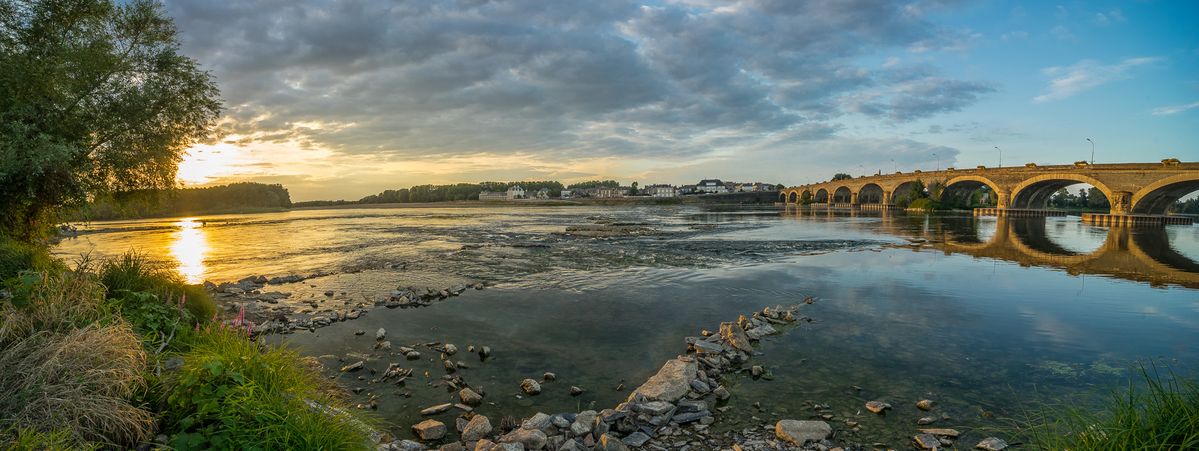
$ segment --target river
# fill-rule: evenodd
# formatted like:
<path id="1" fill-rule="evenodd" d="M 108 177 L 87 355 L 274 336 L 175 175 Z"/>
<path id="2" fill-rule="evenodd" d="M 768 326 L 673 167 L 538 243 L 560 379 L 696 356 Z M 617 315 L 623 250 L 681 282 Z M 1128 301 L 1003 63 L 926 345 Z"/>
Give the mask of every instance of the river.
<path id="1" fill-rule="evenodd" d="M 968 444 L 1054 402 L 1088 402 L 1123 384 L 1142 363 L 1157 362 L 1191 374 L 1199 349 L 1199 227 L 1111 228 L 1085 225 L 1076 218 L 1014 219 L 767 207 L 625 206 L 339 209 L 91 223 L 55 248 L 57 255 L 102 257 L 134 250 L 159 258 L 192 283 L 234 281 L 249 275 L 328 274 L 301 282 L 269 287 L 291 295 L 277 308 L 370 301 L 403 287 L 440 287 L 480 281 L 488 286 L 423 308 L 375 308 L 360 318 L 282 337 L 306 355 L 318 356 L 346 386 L 363 388 L 355 403 L 377 395 L 380 415 L 405 437 L 420 408 L 451 400 L 450 392 L 437 384 L 445 371 L 431 350 L 421 360 L 397 362 L 416 371 L 405 385 L 375 384 L 355 373 L 338 374 L 335 367 L 361 357 L 376 357 L 374 331 L 382 326 L 396 346 L 440 342 L 491 347 L 495 352 L 486 362 L 462 351 L 457 358 L 470 366 L 455 373 L 487 391 L 483 413 L 520 416 L 614 406 L 666 360 L 686 350 L 682 339 L 767 306 L 796 304 L 813 297 L 800 311 L 813 320 L 763 340 L 755 361 L 769 369 L 773 380 L 730 376 L 731 407 L 713 427 L 722 431 L 815 415 L 812 404 L 827 404 L 838 420 L 859 421 L 860 432 L 843 431 L 844 440 L 906 446 L 922 413 L 912 406 L 920 398 L 937 401 L 938 426 L 959 428 Z M 520 396 L 519 382 L 549 370 L 558 374 L 539 397 Z M 637 233 L 603 237 L 566 234 L 568 226 L 614 226 Z M 872 399 L 886 399 L 897 407 L 887 417 L 868 414 L 861 405 Z M 574 398 L 566 391 L 573 384 L 587 391 Z M 386 367 L 387 357 L 371 363 Z"/>

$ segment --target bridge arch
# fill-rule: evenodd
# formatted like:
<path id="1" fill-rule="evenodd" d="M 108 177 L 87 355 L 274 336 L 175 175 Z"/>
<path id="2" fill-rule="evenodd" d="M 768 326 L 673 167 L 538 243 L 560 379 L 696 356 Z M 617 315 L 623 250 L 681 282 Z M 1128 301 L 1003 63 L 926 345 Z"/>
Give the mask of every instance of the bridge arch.
<path id="1" fill-rule="evenodd" d="M 922 182 L 917 179 L 908 180 L 902 181 L 894 185 L 891 189 L 891 203 L 896 204 L 912 194 Z"/>
<path id="2" fill-rule="evenodd" d="M 852 191 L 849 187 L 845 186 L 839 186 L 834 190 L 833 195 L 832 203 L 850 203 L 852 199 Z"/>
<path id="3" fill-rule="evenodd" d="M 788 197 L 788 201 L 791 203 L 798 203 L 799 201 L 799 196 L 798 192 L 793 190 L 789 193 Z"/>
<path id="4" fill-rule="evenodd" d="M 1133 195 L 1130 202 L 1130 211 L 1134 214 L 1165 214 L 1168 207 L 1176 201 L 1186 195 L 1199 189 L 1199 174 L 1182 174 L 1154 182 L 1146 186 Z"/>
<path id="5" fill-rule="evenodd" d="M 830 194 L 828 190 L 824 188 L 820 188 L 815 192 L 814 202 L 819 203 L 829 203 L 830 199 Z"/>
<path id="6" fill-rule="evenodd" d="M 1081 183 L 1088 184 L 1098 189 L 1106 198 L 1111 206 L 1116 204 L 1112 191 L 1102 182 L 1094 178 L 1082 174 L 1060 173 L 1035 176 L 1018 183 L 1012 190 L 1010 208 L 1032 208 L 1036 209 L 1045 208 L 1048 200 L 1058 191 L 1069 186 Z"/>
<path id="7" fill-rule="evenodd" d="M 859 204 L 880 204 L 884 202 L 884 191 L 879 184 L 871 182 L 864 185 L 859 189 L 858 200 Z"/>

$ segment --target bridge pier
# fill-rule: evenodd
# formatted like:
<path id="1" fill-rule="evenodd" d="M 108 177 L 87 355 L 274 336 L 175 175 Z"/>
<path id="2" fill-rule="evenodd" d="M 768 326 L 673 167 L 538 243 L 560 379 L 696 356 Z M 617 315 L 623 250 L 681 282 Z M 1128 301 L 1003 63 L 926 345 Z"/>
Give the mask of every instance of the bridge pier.
<path id="1" fill-rule="evenodd" d="M 1192 225 L 1194 222 L 1192 218 L 1184 216 L 1160 215 L 1113 214 L 1091 213 L 1082 213 L 1082 221 L 1093 225 L 1106 226 L 1153 226 L 1176 225 Z"/>
<path id="2" fill-rule="evenodd" d="M 1062 211 L 1043 209 L 1029 209 L 1007 208 L 985 207 L 987 208 L 973 208 L 973 216 L 1019 217 L 1063 217 L 1067 214 Z"/>

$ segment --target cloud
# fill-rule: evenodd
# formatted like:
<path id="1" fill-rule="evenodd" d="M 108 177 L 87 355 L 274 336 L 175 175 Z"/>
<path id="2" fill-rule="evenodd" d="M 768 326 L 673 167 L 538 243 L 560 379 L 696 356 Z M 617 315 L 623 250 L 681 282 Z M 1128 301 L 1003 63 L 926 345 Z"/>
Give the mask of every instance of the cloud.
<path id="1" fill-rule="evenodd" d="M 1190 110 L 1192 109 L 1199 108 L 1199 102 L 1192 103 L 1183 105 L 1167 106 L 1156 108 L 1152 111 L 1152 115 L 1159 116 L 1163 116 L 1172 115 Z"/>
<path id="2" fill-rule="evenodd" d="M 236 1 L 178 0 L 166 4 L 181 31 L 185 52 L 216 74 L 229 110 L 221 128 L 245 146 L 289 142 L 302 149 L 319 149 L 347 159 L 372 155 L 397 160 L 447 160 L 466 155 L 530 155 L 544 160 L 637 156 L 647 158 L 690 156 L 759 144 L 783 135 L 819 140 L 838 134 L 840 117 L 857 112 L 894 121 L 906 121 L 961 110 L 992 90 L 984 82 L 947 78 L 934 66 L 900 67 L 867 68 L 866 58 L 915 47 L 932 52 L 958 49 L 976 34 L 941 28 L 925 18 L 929 12 L 954 7 L 952 1 L 923 1 L 906 6 L 883 0 L 803 3 L 780 0 L 634 2 L 629 0 L 595 1 L 474 0 L 326 2 L 308 1 Z"/>
<path id="3" fill-rule="evenodd" d="M 1092 60 L 1084 60 L 1069 66 L 1059 66 L 1051 67 L 1041 70 L 1045 75 L 1052 78 L 1049 85 L 1042 94 L 1034 97 L 1033 101 L 1040 103 L 1064 99 L 1111 82 L 1127 79 L 1131 77 L 1129 72 L 1138 67 L 1152 64 L 1162 60 L 1156 57 L 1138 57 L 1126 59 L 1116 64 L 1104 65 Z"/>
<path id="4" fill-rule="evenodd" d="M 1115 23 L 1122 23 L 1126 20 L 1121 10 L 1117 8 L 1104 13 L 1105 12 L 1100 12 L 1095 14 L 1093 21 L 1096 25 L 1105 26 Z"/>

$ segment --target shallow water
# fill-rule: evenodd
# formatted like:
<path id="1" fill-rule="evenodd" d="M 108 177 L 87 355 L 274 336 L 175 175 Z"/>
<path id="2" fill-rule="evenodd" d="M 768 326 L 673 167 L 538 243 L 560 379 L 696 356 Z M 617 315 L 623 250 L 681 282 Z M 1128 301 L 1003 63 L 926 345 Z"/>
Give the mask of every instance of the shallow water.
<path id="1" fill-rule="evenodd" d="M 329 303 L 368 300 L 409 285 L 443 287 L 455 282 L 484 281 L 489 287 L 419 309 L 374 309 L 360 319 L 284 337 L 307 354 L 319 356 L 346 385 L 365 387 L 357 402 L 377 393 L 380 413 L 403 436 L 421 408 L 453 399 L 445 388 L 434 386 L 445 373 L 435 352 L 422 346 L 423 360 L 414 362 L 372 351 L 375 329 L 384 327 L 395 346 L 451 341 L 464 351 L 453 357 L 471 366 L 456 373 L 488 393 L 481 413 L 516 415 L 611 407 L 628 394 L 615 386 L 635 387 L 668 359 L 686 350 L 682 338 L 766 306 L 795 304 L 809 294 L 818 300 L 800 311 L 814 320 L 764 340 L 755 361 L 771 369 L 773 381 L 731 377 L 732 407 L 715 428 L 734 429 L 779 418 L 813 418 L 812 403 L 830 404 L 839 432 L 855 441 L 903 446 L 923 415 L 911 404 L 924 397 L 939 402 L 932 415 L 949 415 L 935 425 L 968 431 L 964 443 L 1044 403 L 1091 396 L 1119 386 L 1136 364 L 1153 358 L 1187 371 L 1199 358 L 1199 226 L 1140 229 L 1092 227 L 1073 218 L 1007 219 L 768 208 L 630 207 L 531 207 L 329 210 L 91 224 L 79 238 L 65 241 L 55 250 L 61 255 L 110 255 L 133 249 L 161 257 L 192 281 L 232 281 L 248 275 L 327 272 L 335 274 L 271 288 L 293 293 L 293 299 L 322 299 L 327 289 L 338 293 Z M 369 384 L 369 372 L 336 374 L 336 366 L 362 358 L 377 372 L 393 361 L 417 370 L 405 385 Z M 562 234 L 569 225 L 641 223 L 653 233 L 632 237 L 590 238 Z M 548 370 L 559 375 L 538 397 L 518 397 L 520 380 Z M 886 399 L 896 406 L 885 418 L 862 412 L 864 400 Z M 485 362 L 464 352 L 468 344 L 491 346 L 495 354 Z M 849 432 L 839 421 L 860 421 L 862 432 Z M 566 394 L 571 384 L 588 390 L 577 398 Z"/>

